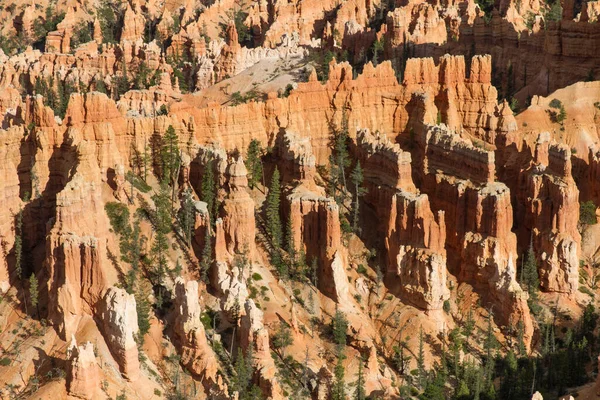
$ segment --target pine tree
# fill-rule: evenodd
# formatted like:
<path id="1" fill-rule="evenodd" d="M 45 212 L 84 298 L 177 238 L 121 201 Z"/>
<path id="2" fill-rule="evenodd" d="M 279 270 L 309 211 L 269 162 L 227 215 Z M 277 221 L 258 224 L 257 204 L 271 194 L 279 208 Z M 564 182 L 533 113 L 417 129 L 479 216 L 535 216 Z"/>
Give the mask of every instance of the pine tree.
<path id="1" fill-rule="evenodd" d="M 201 200 L 207 203 L 207 208 L 209 212 L 209 216 L 211 224 L 213 227 L 216 220 L 217 214 L 217 193 L 215 176 L 214 175 L 213 162 L 212 160 L 207 163 L 205 168 L 201 183 Z"/>
<path id="2" fill-rule="evenodd" d="M 182 198 L 182 203 L 181 207 L 179 211 L 179 219 L 183 234 L 184 237 L 189 248 L 191 245 L 192 233 L 195 223 L 196 211 L 193 198 L 191 189 L 187 188 L 183 193 Z"/>
<path id="3" fill-rule="evenodd" d="M 334 129 L 331 141 L 332 153 L 329 159 L 330 167 L 330 189 L 336 201 L 340 204 L 344 201 L 344 194 L 347 190 L 345 171 L 350 165 L 350 160 L 348 150 L 348 137 L 349 133 L 348 122 L 348 117 L 345 108 L 343 111 L 341 125 L 339 129 Z M 338 188 L 342 192 L 338 196 Z"/>
<path id="4" fill-rule="evenodd" d="M 539 287 L 539 280 L 536 259 L 532 244 L 530 244 L 526 256 L 525 261 L 523 265 L 522 279 L 522 283 L 530 294 L 537 291 Z"/>
<path id="5" fill-rule="evenodd" d="M 24 210 L 20 209 L 16 216 L 15 231 L 15 242 L 14 246 L 15 260 L 15 269 L 19 280 L 22 276 L 22 265 L 23 245 L 22 239 L 23 233 L 23 211 Z"/>
<path id="6" fill-rule="evenodd" d="M 152 306 L 149 300 L 152 289 L 148 281 L 144 279 L 136 279 L 136 286 L 134 296 L 136 300 L 136 307 L 138 324 L 139 328 L 138 335 L 138 343 L 143 344 L 145 335 L 149 332 L 151 326 L 150 323 L 150 318 L 152 311 Z"/>
<path id="7" fill-rule="evenodd" d="M 278 330 L 275 333 L 272 340 L 274 349 L 281 351 L 281 355 L 285 360 L 284 349 L 294 344 L 293 338 L 290 331 L 289 326 L 285 323 L 280 323 Z"/>
<path id="8" fill-rule="evenodd" d="M 205 235 L 205 239 L 204 246 L 202 252 L 202 256 L 200 264 L 200 268 L 201 276 L 202 280 L 206 283 L 208 282 L 208 273 L 210 266 L 212 262 L 212 244 L 211 242 L 212 238 L 210 232 L 210 227 L 206 227 Z"/>
<path id="9" fill-rule="evenodd" d="M 278 270 L 282 278 L 286 279 L 288 276 L 287 266 L 282 262 L 281 257 L 280 249 L 282 246 L 282 238 L 283 234 L 282 229 L 282 225 L 280 215 L 280 197 L 281 193 L 280 184 L 280 175 L 278 169 L 276 168 L 273 174 L 268 194 L 265 202 L 266 206 L 265 214 L 266 216 L 266 228 L 273 250 L 271 255 L 272 261 Z"/>
<path id="10" fill-rule="evenodd" d="M 32 273 L 29 279 L 29 283 L 30 285 L 29 289 L 30 295 L 30 302 L 32 306 L 33 307 L 37 310 L 39 298 L 39 294 L 38 281 L 34 273 Z"/>
<path id="11" fill-rule="evenodd" d="M 246 164 L 248 172 L 248 186 L 252 189 L 261 181 L 263 173 L 262 160 L 261 162 L 262 148 L 260 142 L 256 139 L 252 139 L 248 147 Z"/>
<path id="12" fill-rule="evenodd" d="M 362 169 L 360 165 L 360 161 L 358 161 L 354 169 L 351 174 L 350 178 L 352 183 L 354 187 L 354 196 L 352 208 L 352 228 L 355 233 L 359 234 L 359 208 L 360 198 L 366 193 L 366 189 L 363 188 L 362 185 L 364 179 Z"/>
<path id="13" fill-rule="evenodd" d="M 364 370 L 364 362 L 361 356 L 359 359 L 359 366 L 357 374 L 356 388 L 355 393 L 354 399 L 357 400 L 365 400 L 366 398 L 365 384 L 364 373 L 363 368 Z"/>
<path id="14" fill-rule="evenodd" d="M 285 249 L 288 254 L 288 265 L 289 263 L 288 269 L 293 277 L 297 278 L 295 269 L 296 265 L 296 252 L 294 240 L 293 236 L 293 232 L 292 219 L 289 217 L 286 226 L 286 244 Z"/>
<path id="15" fill-rule="evenodd" d="M 174 185 L 176 182 L 180 164 L 179 145 L 178 137 L 172 125 L 169 125 L 163 139 L 163 145 L 161 149 L 162 179 L 170 185 Z"/>
<path id="16" fill-rule="evenodd" d="M 421 326 L 419 336 L 419 347 L 417 360 L 418 378 L 419 385 L 421 388 L 425 388 L 426 380 L 426 373 L 424 357 L 424 341 L 423 330 Z"/>
<path id="17" fill-rule="evenodd" d="M 337 355 L 337 361 L 334 370 L 334 381 L 332 389 L 332 400 L 346 400 L 345 375 L 345 369 L 343 363 L 345 356 L 342 352 Z"/>
<path id="18" fill-rule="evenodd" d="M 152 197 L 155 204 L 154 220 L 156 233 L 153 244 L 152 251 L 157 265 L 155 272 L 158 278 L 161 279 L 167 271 L 167 260 L 166 256 L 169 246 L 167 234 L 171 231 L 171 204 L 170 200 L 169 189 L 166 182 L 161 183 L 159 192 Z"/>
<path id="19" fill-rule="evenodd" d="M 484 370 L 485 375 L 484 378 L 484 388 L 486 391 L 491 390 L 489 386 L 493 386 L 493 378 L 495 366 L 495 361 L 493 355 L 493 351 L 496 347 L 496 339 L 493 332 L 492 325 L 492 315 L 491 310 L 488 313 L 487 321 L 487 325 L 486 336 L 484 344 L 485 359 Z"/>
<path id="20" fill-rule="evenodd" d="M 310 270 L 309 268 L 310 279 L 311 283 L 316 287 L 318 287 L 318 262 L 316 257 L 313 257 L 311 261 Z"/>

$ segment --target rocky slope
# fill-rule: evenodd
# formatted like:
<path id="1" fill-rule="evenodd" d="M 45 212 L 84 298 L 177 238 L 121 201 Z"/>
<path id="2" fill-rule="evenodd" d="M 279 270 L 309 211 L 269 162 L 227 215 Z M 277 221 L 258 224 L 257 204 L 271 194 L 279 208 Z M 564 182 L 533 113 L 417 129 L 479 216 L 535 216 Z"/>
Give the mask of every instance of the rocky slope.
<path id="1" fill-rule="evenodd" d="M 550 399 L 593 380 L 597 347 L 595 310 L 599 261 L 595 205 L 600 203 L 600 83 L 597 76 L 600 35 L 597 2 L 446 2 L 296 1 L 290 2 L 84 1 L 24 3 L 10 0 L 0 8 L 0 288 L 0 398 L 107 398 L 312 399 L 377 398 L 440 398 L 529 398 L 533 387 Z M 590 384 L 581 390 L 582 398 L 594 398 Z"/>

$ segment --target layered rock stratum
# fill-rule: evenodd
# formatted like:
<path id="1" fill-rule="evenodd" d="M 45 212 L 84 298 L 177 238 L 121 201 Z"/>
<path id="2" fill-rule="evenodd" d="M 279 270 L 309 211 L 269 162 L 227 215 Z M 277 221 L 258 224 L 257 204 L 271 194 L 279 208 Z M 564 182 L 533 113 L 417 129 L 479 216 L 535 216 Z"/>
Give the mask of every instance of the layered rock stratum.
<path id="1" fill-rule="evenodd" d="M 0 4 L 0 367 L 0 398 L 337 399 L 496 398 L 596 398 L 597 301 L 600 260 L 596 207 L 600 202 L 600 8 L 598 1 L 329 1 L 82 0 L 26 2 L 7 0 Z"/>

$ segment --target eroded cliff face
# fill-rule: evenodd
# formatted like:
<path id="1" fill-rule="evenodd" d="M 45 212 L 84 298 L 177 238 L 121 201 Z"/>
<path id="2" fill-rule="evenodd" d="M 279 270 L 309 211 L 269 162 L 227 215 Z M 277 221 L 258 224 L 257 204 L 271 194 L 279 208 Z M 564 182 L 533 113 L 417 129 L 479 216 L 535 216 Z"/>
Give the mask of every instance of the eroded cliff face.
<path id="1" fill-rule="evenodd" d="M 329 399 L 335 381 L 333 356 L 340 351 L 326 333 L 340 311 L 348 319 L 342 363 L 349 384 L 363 358 L 366 393 L 396 398 L 412 364 L 401 359 L 396 344 L 414 352 L 421 329 L 428 336 L 425 362 L 430 367 L 447 343 L 447 332 L 460 326 L 471 312 L 493 315 L 497 336 L 509 348 L 518 326 L 526 349 L 537 344 L 527 294 L 518 283 L 517 271 L 527 247 L 534 249 L 543 294 L 582 305 L 580 259 L 588 258 L 578 225 L 580 200 L 600 200 L 597 178 L 600 173 L 598 82 L 581 82 L 542 98 L 557 88 L 596 75 L 598 39 L 597 5 L 589 1 L 577 15 L 575 2 L 563 2 L 562 21 L 543 20 L 548 5 L 538 1 L 501 1 L 487 14 L 473 1 L 435 3 L 420 2 L 332 1 L 255 2 L 238 15 L 235 0 L 219 0 L 208 6 L 189 0 L 124 2 L 112 27 L 84 1 L 55 5 L 65 18 L 51 25 L 45 2 L 0 10 L 0 33 L 25 42 L 0 42 L 0 281 L 0 290 L 23 315 L 0 312 L 0 337 L 14 348 L 17 322 L 48 319 L 36 359 L 33 341 L 26 342 L 21 379 L 25 386 L 47 360 L 65 367 L 67 379 L 44 383 L 47 397 L 151 396 L 173 390 L 201 398 L 228 398 L 255 385 L 268 399 L 285 399 L 290 390 L 305 390 L 314 398 Z M 276 167 L 282 173 L 281 205 L 283 249 L 274 249 L 264 230 L 266 182 Z M 363 194 L 350 185 L 332 190 L 332 137 L 342 129 L 347 135 L 348 177 L 360 162 Z M 265 150 L 257 157 L 265 172 L 254 189 L 247 185 L 257 159 L 248 156 L 248 145 L 255 138 Z M 301 388 L 282 378 L 288 355 L 303 366 Z M 19 381 L 15 365 L 1 366 L 0 386 Z M 291 280 L 275 265 L 273 253 L 302 273 Z M 552 95 L 564 103 L 567 116 L 558 122 Z M 240 355 L 246 357 L 247 386 L 240 389 Z M 534 95 L 529 108 L 515 118 L 512 112 Z M 136 222 L 135 229 L 119 231 L 114 224 Z M 38 278 L 39 306 L 30 306 Z M 108 217 L 107 203 L 125 213 Z M 161 220 L 167 220 L 167 234 L 159 235 Z M 355 227 L 348 223 L 354 211 L 358 217 Z M 142 281 L 150 287 L 146 294 L 136 283 Z M 163 174 L 174 167 L 173 180 Z M 172 386 L 171 374 L 182 378 Z"/>
<path id="2" fill-rule="evenodd" d="M 530 167 L 523 171 L 519 181 L 523 221 L 523 228 L 531 234 L 531 242 L 538 255 L 540 264 L 539 268 L 542 287 L 549 291 L 572 293 L 578 289 L 581 236 L 578 230 L 579 212 L 579 191 L 571 174 L 571 153 L 569 147 L 550 142 L 549 133 L 540 135 L 535 145 L 534 156 Z"/>
<path id="3" fill-rule="evenodd" d="M 448 266 L 456 271 L 458 279 L 484 286 L 491 297 L 489 304 L 496 307 L 496 315 L 506 324 L 522 323 L 526 340 L 531 340 L 533 326 L 527 303 L 527 295 L 520 287 L 516 280 L 517 236 L 511 231 L 513 214 L 510 192 L 507 186 L 496 180 L 495 173 L 494 152 L 477 148 L 469 141 L 463 139 L 443 125 L 429 127 L 417 137 L 418 149 L 421 158 L 418 163 L 419 187 L 433 199 L 433 206 L 444 211 L 446 227 L 454 227 L 447 235 L 446 246 L 454 255 Z"/>

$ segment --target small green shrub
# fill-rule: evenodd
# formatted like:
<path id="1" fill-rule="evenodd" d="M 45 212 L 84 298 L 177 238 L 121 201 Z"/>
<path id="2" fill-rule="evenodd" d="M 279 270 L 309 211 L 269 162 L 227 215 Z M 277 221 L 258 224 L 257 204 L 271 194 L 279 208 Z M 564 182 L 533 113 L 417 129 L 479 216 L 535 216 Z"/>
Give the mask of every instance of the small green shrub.
<path id="1" fill-rule="evenodd" d="M 451 305 L 449 300 L 445 300 L 443 304 L 443 309 L 445 313 L 449 314 L 451 309 Z"/>
<path id="2" fill-rule="evenodd" d="M 259 281 L 262 280 L 262 276 L 258 273 L 253 273 L 252 275 L 252 279 L 255 281 Z"/>
<path id="3" fill-rule="evenodd" d="M 561 101 L 557 99 L 554 99 L 550 101 L 549 105 L 551 108 L 560 109 L 562 107 L 562 103 Z"/>
<path id="4" fill-rule="evenodd" d="M 596 206 L 593 201 L 588 201 L 580 204 L 580 212 L 579 223 L 586 225 L 593 225 L 597 223 L 596 212 Z"/>
<path id="5" fill-rule="evenodd" d="M 367 271 L 368 272 L 366 268 L 363 264 L 359 264 L 357 268 L 357 272 L 360 274 L 365 275 L 367 275 Z"/>
<path id="6" fill-rule="evenodd" d="M 113 231 L 118 234 L 122 234 L 126 232 L 129 228 L 129 211 L 126 205 L 116 202 L 108 202 L 105 206 L 105 210 L 109 218 Z"/>
<path id="7" fill-rule="evenodd" d="M 0 359 L 0 366 L 9 366 L 11 364 L 11 360 L 10 359 L 5 357 L 5 358 Z"/>

